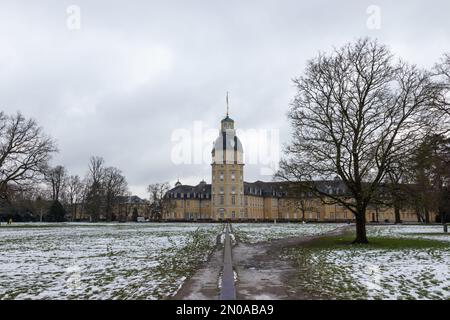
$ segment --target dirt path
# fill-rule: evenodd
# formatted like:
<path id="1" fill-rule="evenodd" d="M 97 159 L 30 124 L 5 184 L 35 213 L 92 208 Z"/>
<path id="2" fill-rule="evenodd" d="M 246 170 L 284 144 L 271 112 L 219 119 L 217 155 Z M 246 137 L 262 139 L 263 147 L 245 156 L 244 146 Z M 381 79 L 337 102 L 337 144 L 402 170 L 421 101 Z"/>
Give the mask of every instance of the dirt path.
<path id="1" fill-rule="evenodd" d="M 279 299 L 310 299 L 304 293 L 291 287 L 289 283 L 297 271 L 289 261 L 280 259 L 279 254 L 283 248 L 301 245 L 324 236 L 341 234 L 354 226 L 348 225 L 334 230 L 325 234 L 314 236 L 294 237 L 253 244 L 239 242 L 232 248 L 232 256 L 234 269 L 237 274 L 236 291 L 236 298 L 246 300 Z M 199 299 L 215 300 L 219 298 L 220 292 L 218 286 L 219 278 L 223 265 L 223 246 L 217 245 L 207 262 L 201 266 L 191 278 L 187 280 L 179 291 L 173 298 L 182 300 Z"/>
<path id="2" fill-rule="evenodd" d="M 253 244 L 239 242 L 233 249 L 233 260 L 238 277 L 236 288 L 237 290 L 237 299 L 253 300 L 274 299 L 278 300 L 295 299 L 309 299 L 310 297 L 290 286 L 290 281 L 297 271 L 292 264 L 288 261 L 280 259 L 279 254 L 282 249 L 303 244 L 317 239 L 324 236 L 338 235 L 353 227 L 352 225 L 337 228 L 325 234 L 314 236 L 294 237 Z"/>

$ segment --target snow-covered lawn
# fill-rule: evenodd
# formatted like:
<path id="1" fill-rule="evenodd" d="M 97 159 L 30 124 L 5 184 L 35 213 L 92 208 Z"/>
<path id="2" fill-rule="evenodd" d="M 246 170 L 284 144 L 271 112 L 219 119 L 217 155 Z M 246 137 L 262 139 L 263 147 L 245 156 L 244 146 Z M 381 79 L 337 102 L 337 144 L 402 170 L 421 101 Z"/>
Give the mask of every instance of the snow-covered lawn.
<path id="1" fill-rule="evenodd" d="M 374 236 L 387 236 L 391 237 L 412 238 L 418 238 L 434 240 L 446 241 L 450 241 L 450 233 L 444 234 L 442 225 L 414 225 L 400 224 L 398 225 L 369 225 L 367 228 L 367 232 L 369 237 Z"/>
<path id="2" fill-rule="evenodd" d="M 173 223 L 111 224 L 66 223 L 62 224 L 15 224 L 11 227 L 0 226 L 0 299 L 160 299 L 173 295 L 196 267 L 198 263 L 205 260 L 215 244 L 217 235 L 222 227 L 217 224 Z"/>
<path id="3" fill-rule="evenodd" d="M 379 226 L 368 226 L 368 234 L 371 245 L 348 245 L 353 236 L 346 236 L 330 238 L 305 247 L 286 250 L 283 255 L 294 260 L 298 268 L 298 275 L 293 281 L 293 286 L 307 292 L 313 297 L 319 298 L 344 299 L 450 299 L 450 246 L 448 236 L 442 234 L 442 226 L 383 225 Z"/>
<path id="4" fill-rule="evenodd" d="M 336 224 L 314 223 L 304 223 L 306 224 L 298 223 L 236 223 L 232 225 L 233 227 L 233 232 L 238 236 L 241 241 L 252 243 L 297 236 L 308 236 L 319 235 L 333 230 L 346 225 L 347 224 Z"/>

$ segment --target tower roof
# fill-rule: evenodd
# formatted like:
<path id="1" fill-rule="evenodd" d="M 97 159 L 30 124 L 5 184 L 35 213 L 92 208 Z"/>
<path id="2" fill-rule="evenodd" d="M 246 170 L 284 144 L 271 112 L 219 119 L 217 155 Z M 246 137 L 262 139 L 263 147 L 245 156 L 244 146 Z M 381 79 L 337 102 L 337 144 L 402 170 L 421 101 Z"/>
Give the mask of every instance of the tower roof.
<path id="1" fill-rule="evenodd" d="M 225 118 L 220 121 L 223 122 L 234 122 L 234 120 L 230 118 L 228 114 L 227 114 Z"/>

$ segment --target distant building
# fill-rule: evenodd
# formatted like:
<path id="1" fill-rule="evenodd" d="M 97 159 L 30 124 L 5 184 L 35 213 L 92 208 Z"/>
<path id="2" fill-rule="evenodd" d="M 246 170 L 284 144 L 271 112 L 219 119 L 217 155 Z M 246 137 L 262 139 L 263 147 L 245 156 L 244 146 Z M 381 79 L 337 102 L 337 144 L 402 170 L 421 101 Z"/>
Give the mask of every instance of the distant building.
<path id="1" fill-rule="evenodd" d="M 139 221 L 148 220 L 149 218 L 149 205 L 148 201 L 141 198 L 135 195 L 129 196 L 120 196 L 116 198 L 113 206 L 112 211 L 113 221 L 120 221 L 122 222 L 133 221 L 133 214 L 136 213 Z M 71 221 L 90 221 L 90 213 L 86 209 L 84 203 L 79 203 L 74 205 L 73 217 L 70 209 L 66 218 Z M 106 220 L 106 217 L 102 214 L 100 214 L 99 221 Z"/>
<path id="2" fill-rule="evenodd" d="M 331 205 L 325 204 L 322 200 L 307 193 L 294 195 L 289 192 L 289 184 L 285 182 L 267 182 L 257 181 L 252 183 L 244 181 L 243 147 L 235 131 L 234 122 L 228 115 L 221 121 L 219 137 L 215 140 L 212 151 L 212 160 L 211 185 L 202 180 L 197 186 L 184 185 L 178 181 L 173 189 L 169 190 L 166 196 L 172 204 L 167 212 L 163 212 L 163 220 L 220 220 L 261 221 L 265 220 L 308 221 L 349 221 L 354 219 L 353 213 L 344 207 L 336 204 Z M 394 221 L 394 208 L 382 207 L 368 207 L 366 221 Z M 314 182 L 329 193 L 339 195 L 345 193 L 345 185 L 338 179 L 328 181 L 318 181 Z M 404 221 L 417 221 L 417 216 L 414 210 L 403 210 L 400 217 Z"/>

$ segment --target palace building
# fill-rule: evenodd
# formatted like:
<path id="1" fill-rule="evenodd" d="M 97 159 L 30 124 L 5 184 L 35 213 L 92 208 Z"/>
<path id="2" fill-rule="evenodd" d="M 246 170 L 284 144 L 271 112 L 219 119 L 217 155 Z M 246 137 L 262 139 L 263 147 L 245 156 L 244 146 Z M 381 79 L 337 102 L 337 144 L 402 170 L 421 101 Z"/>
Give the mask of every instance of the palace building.
<path id="1" fill-rule="evenodd" d="M 354 219 L 353 214 L 346 208 L 335 204 L 331 205 L 325 204 L 322 200 L 307 193 L 303 193 L 299 196 L 292 196 L 288 191 L 288 184 L 284 182 L 267 182 L 257 181 L 252 183 L 244 181 L 244 172 L 243 147 L 236 133 L 234 120 L 230 118 L 227 110 L 226 117 L 222 120 L 219 135 L 213 144 L 211 170 L 211 185 L 202 180 L 197 186 L 184 185 L 178 181 L 175 185 L 166 195 L 169 204 L 163 215 L 163 219 L 167 220 L 190 221 L 216 221 L 223 220 L 246 221 L 350 221 Z M 368 207 L 366 221 L 394 222 L 394 209 L 385 207 Z M 315 181 L 319 188 L 323 188 L 327 193 L 337 195 L 345 193 L 345 187 L 339 179 L 329 181 Z M 417 221 L 417 214 L 412 210 L 403 210 L 400 217 L 404 221 Z"/>

